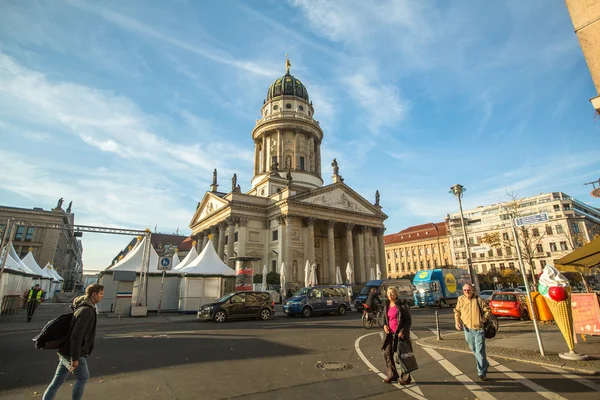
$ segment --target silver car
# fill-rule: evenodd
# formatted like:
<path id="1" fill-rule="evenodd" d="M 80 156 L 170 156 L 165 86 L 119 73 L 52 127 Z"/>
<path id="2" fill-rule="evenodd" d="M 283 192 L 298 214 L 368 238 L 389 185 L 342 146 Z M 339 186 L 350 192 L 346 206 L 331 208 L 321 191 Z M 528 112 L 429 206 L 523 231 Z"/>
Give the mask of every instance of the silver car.
<path id="1" fill-rule="evenodd" d="M 496 290 L 483 290 L 485 291 L 481 291 L 479 295 L 481 298 L 489 302 L 490 299 L 492 295 L 495 291 Z"/>

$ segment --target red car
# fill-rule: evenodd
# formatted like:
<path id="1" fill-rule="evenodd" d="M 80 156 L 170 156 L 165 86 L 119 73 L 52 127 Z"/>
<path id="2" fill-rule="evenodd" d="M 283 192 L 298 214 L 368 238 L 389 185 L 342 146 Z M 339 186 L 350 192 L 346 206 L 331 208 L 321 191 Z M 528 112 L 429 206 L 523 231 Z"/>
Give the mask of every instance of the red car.
<path id="1" fill-rule="evenodd" d="M 530 315 L 525 294 L 516 292 L 494 292 L 490 299 L 489 304 L 493 315 L 501 317 L 511 317 L 523 320 L 528 320 Z"/>

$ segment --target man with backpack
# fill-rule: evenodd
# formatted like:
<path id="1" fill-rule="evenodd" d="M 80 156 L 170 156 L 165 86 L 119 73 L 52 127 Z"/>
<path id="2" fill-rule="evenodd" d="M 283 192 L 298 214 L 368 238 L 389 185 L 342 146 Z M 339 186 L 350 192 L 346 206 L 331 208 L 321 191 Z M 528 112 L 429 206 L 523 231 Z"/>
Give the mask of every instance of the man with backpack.
<path id="1" fill-rule="evenodd" d="M 474 288 L 471 284 L 463 284 L 463 294 L 459 297 L 454 311 L 455 317 L 455 326 L 457 330 L 464 330 L 465 338 L 471 350 L 475 355 L 478 374 L 480 380 L 483 381 L 487 380 L 487 372 L 489 365 L 486 355 L 485 338 L 484 323 L 489 317 L 491 311 L 487 303 L 475 293 Z"/>
<path id="2" fill-rule="evenodd" d="M 96 306 L 104 297 L 104 287 L 99 284 L 92 284 L 86 288 L 86 295 L 75 298 L 72 304 L 73 314 L 72 327 L 69 335 L 60 346 L 58 350 L 59 363 L 52 381 L 44 393 L 42 400 L 54 400 L 58 390 L 68 377 L 69 373 L 73 372 L 76 377 L 76 382 L 73 387 L 71 399 L 78 400 L 82 398 L 85 385 L 89 377 L 89 371 L 87 365 L 87 358 L 91 353 L 94 347 L 96 328 Z"/>

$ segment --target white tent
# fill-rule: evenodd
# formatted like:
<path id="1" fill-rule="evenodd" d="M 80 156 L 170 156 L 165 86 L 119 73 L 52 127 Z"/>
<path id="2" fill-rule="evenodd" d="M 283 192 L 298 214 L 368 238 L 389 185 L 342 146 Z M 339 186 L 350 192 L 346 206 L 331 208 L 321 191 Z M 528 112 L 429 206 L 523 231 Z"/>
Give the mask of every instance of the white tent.
<path id="1" fill-rule="evenodd" d="M 16 252 L 11 242 L 8 248 L 8 254 L 13 260 L 17 262 L 21 271 L 27 274 L 34 275 L 40 275 L 38 274 L 37 274 L 33 271 L 26 265 L 22 262 L 20 258 Z"/>
<path id="2" fill-rule="evenodd" d="M 54 276 L 45 271 L 39 266 L 30 250 L 26 256 L 21 260 L 24 264 L 36 274 L 41 276 L 41 279 L 35 281 L 34 283 L 39 283 L 41 288 L 44 293 L 45 299 L 49 299 L 53 296 L 53 292 L 51 292 L 51 287 L 52 283 L 55 279 Z"/>
<path id="3" fill-rule="evenodd" d="M 180 264 L 180 260 L 178 255 L 177 252 L 175 252 L 172 258 L 172 268 L 174 269 L 176 267 Z"/>
<path id="4" fill-rule="evenodd" d="M 123 315 L 129 315 L 131 304 L 136 302 L 141 279 L 142 262 L 145 245 L 147 238 L 143 237 L 128 253 L 123 259 L 106 269 L 101 278 L 101 282 L 105 287 L 105 300 L 97 305 L 100 312 L 113 312 Z M 156 311 L 161 298 L 161 292 L 162 270 L 158 270 L 159 256 L 151 245 L 147 280 L 146 303 L 148 311 Z M 177 310 L 179 283 L 179 274 L 168 270 L 164 282 L 161 310 Z M 116 271 L 126 271 L 135 272 L 137 276 L 135 282 L 115 281 L 113 276 Z"/>
<path id="5" fill-rule="evenodd" d="M 191 249 L 186 256 L 178 265 L 173 267 L 173 271 L 178 271 L 184 268 L 188 265 L 198 257 L 198 253 L 193 245 Z"/>
<path id="6" fill-rule="evenodd" d="M 219 257 L 210 241 L 209 241 L 200 254 L 186 266 L 182 269 L 178 270 L 182 275 L 179 291 L 179 310 L 185 312 L 194 312 L 198 310 L 202 304 L 212 303 L 224 295 L 227 280 L 233 282 L 235 275 L 235 271 L 224 263 Z"/>
<path id="7" fill-rule="evenodd" d="M 49 261 L 43 269 L 46 272 L 54 277 L 54 280 L 51 286 L 50 291 L 52 293 L 52 297 L 55 293 L 60 291 L 62 287 L 64 280 L 55 270 L 50 262 Z"/>
<path id="8" fill-rule="evenodd" d="M 25 270 L 26 266 L 19 259 L 15 260 L 11 255 L 11 251 L 5 251 L 4 255 L 6 258 L 4 269 L 0 283 L 0 309 L 5 311 L 10 310 L 17 311 L 21 303 L 21 296 L 32 287 L 34 276 Z M 0 264 L 2 259 L 0 258 Z"/>

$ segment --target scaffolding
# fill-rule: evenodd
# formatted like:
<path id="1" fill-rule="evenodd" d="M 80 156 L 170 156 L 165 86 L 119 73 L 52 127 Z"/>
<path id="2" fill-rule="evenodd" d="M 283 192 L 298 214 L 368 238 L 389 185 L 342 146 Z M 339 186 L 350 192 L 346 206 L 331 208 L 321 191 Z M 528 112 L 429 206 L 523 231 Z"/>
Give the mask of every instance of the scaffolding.
<path id="1" fill-rule="evenodd" d="M 149 267 L 151 246 L 151 238 L 152 234 L 149 229 L 139 230 L 96 226 L 78 225 L 67 225 L 61 224 L 36 222 L 20 219 L 9 218 L 7 225 L 0 242 L 0 248 L 2 251 L 0 254 L 0 282 L 4 272 L 7 256 L 8 258 L 8 249 L 12 243 L 13 236 L 11 233 L 13 227 L 23 225 L 32 227 L 68 231 L 74 236 L 80 236 L 85 232 L 92 233 L 111 234 L 133 236 L 144 236 L 146 239 L 143 251 L 142 264 L 140 274 L 140 283 L 136 305 L 145 307 L 147 299 L 147 276 L 149 271 Z"/>

